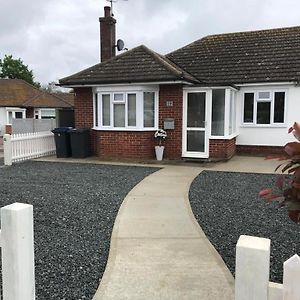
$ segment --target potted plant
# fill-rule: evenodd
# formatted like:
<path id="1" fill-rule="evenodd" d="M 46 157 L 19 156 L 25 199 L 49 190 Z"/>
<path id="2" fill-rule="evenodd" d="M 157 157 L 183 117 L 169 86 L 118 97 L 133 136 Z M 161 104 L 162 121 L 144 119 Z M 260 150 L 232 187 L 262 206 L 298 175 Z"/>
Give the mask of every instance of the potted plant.
<path id="1" fill-rule="evenodd" d="M 157 141 L 158 139 L 158 145 L 155 146 L 156 159 L 159 161 L 161 161 L 163 157 L 164 147 L 163 145 L 162 145 L 164 141 L 167 137 L 167 133 L 163 129 L 159 129 L 155 132 L 154 137 Z"/>
<path id="2" fill-rule="evenodd" d="M 272 189 L 268 188 L 261 191 L 259 194 L 261 197 L 270 202 L 273 201 L 278 201 L 282 207 L 286 205 L 290 219 L 296 223 L 300 223 L 300 143 L 296 141 L 287 143 L 284 148 L 286 153 L 286 156 L 279 157 L 280 160 L 288 160 L 280 165 L 275 169 L 277 170 L 282 166 L 282 173 L 286 172 L 291 176 L 284 175 L 280 176 L 277 181 L 276 185 L 276 189 Z M 293 134 L 298 141 L 300 141 L 300 123 L 295 122 L 288 132 Z"/>

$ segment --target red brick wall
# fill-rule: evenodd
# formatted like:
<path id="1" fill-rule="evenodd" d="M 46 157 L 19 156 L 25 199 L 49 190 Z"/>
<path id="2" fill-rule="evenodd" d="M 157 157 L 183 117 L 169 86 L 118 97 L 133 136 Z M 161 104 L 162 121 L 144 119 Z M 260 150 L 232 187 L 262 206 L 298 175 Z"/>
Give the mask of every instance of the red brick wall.
<path id="1" fill-rule="evenodd" d="M 8 134 L 12 134 L 12 125 L 5 125 L 5 133 Z"/>
<path id="2" fill-rule="evenodd" d="M 161 85 L 159 93 L 159 127 L 163 128 L 164 119 L 169 118 L 174 119 L 175 125 L 175 129 L 171 130 L 166 130 L 168 135 L 167 139 L 165 143 L 165 147 L 164 158 L 173 159 L 181 159 L 182 147 L 182 134 L 183 96 L 182 85 Z M 166 101 L 173 101 L 173 106 L 167 108 Z"/>
<path id="3" fill-rule="evenodd" d="M 74 90 L 75 94 L 74 98 L 75 114 L 75 127 L 78 128 L 92 128 L 93 126 L 93 99 L 92 88 L 75 88 Z"/>
<path id="4" fill-rule="evenodd" d="M 93 97 L 92 88 L 74 88 L 74 99 L 75 127 L 78 128 L 92 128 L 93 126 Z M 97 154 L 98 152 L 96 146 L 97 145 L 96 138 L 96 132 L 93 130 L 91 130 L 91 146 L 93 154 Z"/>
<path id="5" fill-rule="evenodd" d="M 229 140 L 223 139 L 210 139 L 209 142 L 209 157 L 213 159 L 229 159 L 235 154 L 236 150 L 236 139 L 234 138 Z"/>
<path id="6" fill-rule="evenodd" d="M 237 145 L 237 152 L 238 154 L 247 155 L 266 156 L 276 154 L 280 154 L 280 155 L 284 154 L 284 147 L 276 146 L 261 146 L 243 145 Z"/>
<path id="7" fill-rule="evenodd" d="M 150 159 L 155 158 L 154 146 L 157 144 L 153 137 L 154 131 L 146 131 L 141 132 L 135 131 L 99 131 L 91 130 L 92 142 L 92 152 L 100 157 L 115 158 L 127 158 Z M 167 130 L 168 138 L 165 144 L 165 151 L 164 158 L 173 159 L 181 159 L 182 127 L 182 85 L 161 85 L 159 95 L 159 127 L 163 129 L 163 122 L 165 118 L 173 118 L 175 122 L 175 130 Z M 93 97 L 91 88 L 75 88 L 75 126 L 78 128 L 91 128 L 93 125 Z M 173 107 L 167 107 L 165 101 L 173 101 Z"/>
<path id="8" fill-rule="evenodd" d="M 153 137 L 154 133 L 153 131 L 148 132 L 128 131 L 95 131 L 96 135 L 96 140 L 98 152 L 97 154 L 99 157 L 110 158 L 124 158 L 147 159 L 155 159 L 154 145 L 155 147 L 155 141 Z"/>

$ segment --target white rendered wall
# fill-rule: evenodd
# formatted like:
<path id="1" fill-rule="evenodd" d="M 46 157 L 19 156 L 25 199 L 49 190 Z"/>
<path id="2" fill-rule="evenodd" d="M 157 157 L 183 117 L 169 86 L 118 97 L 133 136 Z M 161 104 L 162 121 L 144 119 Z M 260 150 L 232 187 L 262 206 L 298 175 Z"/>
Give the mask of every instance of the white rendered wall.
<path id="1" fill-rule="evenodd" d="M 292 85 L 270 85 L 268 86 L 255 86 L 241 87 L 240 91 L 237 94 L 237 125 L 238 135 L 236 141 L 237 145 L 247 145 L 270 146 L 284 146 L 287 142 L 291 141 L 295 141 L 295 139 L 292 135 L 287 132 L 289 127 L 296 121 L 300 122 L 300 87 Z M 286 104 L 285 125 L 280 127 L 264 127 L 244 125 L 242 124 L 243 112 L 243 94 L 245 91 L 264 90 L 279 90 L 281 89 L 286 91 Z"/>
<path id="2" fill-rule="evenodd" d="M 5 133 L 5 126 L 7 122 L 7 118 L 6 109 L 5 107 L 0 107 L 0 136 L 3 136 Z"/>

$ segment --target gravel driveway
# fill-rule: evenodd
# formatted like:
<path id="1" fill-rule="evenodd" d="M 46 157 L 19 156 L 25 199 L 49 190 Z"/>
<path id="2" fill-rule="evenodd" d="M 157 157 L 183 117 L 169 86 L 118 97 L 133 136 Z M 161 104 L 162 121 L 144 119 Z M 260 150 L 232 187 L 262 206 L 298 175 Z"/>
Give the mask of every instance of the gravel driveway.
<path id="1" fill-rule="evenodd" d="M 189 196 L 192 209 L 195 216 L 198 222 L 233 274 L 235 269 L 235 249 L 238 238 L 242 234 L 268 238 L 271 238 L 271 265 L 270 280 L 276 282 L 282 282 L 283 262 L 296 253 L 300 255 L 300 226 L 290 221 L 284 208 L 279 209 L 277 203 L 269 204 L 257 196 L 259 191 L 264 188 L 275 186 L 275 175 L 205 171 L 198 176 L 191 185 Z"/>
<path id="2" fill-rule="evenodd" d="M 37 299 L 92 299 L 104 271 L 109 251 L 110 238 L 115 218 L 122 201 L 131 189 L 146 176 L 156 171 L 156 168 L 93 165 L 88 164 L 51 163 L 39 162 L 27 162 L 7 167 L 0 168 L 0 207 L 16 202 L 31 203 L 34 207 L 36 282 L 36 291 Z"/>

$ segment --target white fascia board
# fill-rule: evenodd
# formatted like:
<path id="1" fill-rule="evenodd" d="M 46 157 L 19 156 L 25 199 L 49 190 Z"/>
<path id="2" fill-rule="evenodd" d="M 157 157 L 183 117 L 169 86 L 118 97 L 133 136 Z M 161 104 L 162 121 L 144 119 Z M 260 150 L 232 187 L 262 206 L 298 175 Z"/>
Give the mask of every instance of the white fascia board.
<path id="1" fill-rule="evenodd" d="M 231 86 L 190 86 L 188 87 L 184 87 L 183 90 L 189 91 L 198 90 L 196 91 L 200 90 L 198 91 L 204 90 L 221 89 L 229 89 L 234 91 L 238 91 L 238 89 Z"/>
<path id="2" fill-rule="evenodd" d="M 141 85 L 114 85 L 116 86 L 109 85 L 93 87 L 93 92 L 96 93 L 103 93 L 122 92 L 128 92 L 149 91 L 158 91 L 159 89 L 159 85 L 155 84 L 157 85 L 149 85 L 145 86 Z"/>
<path id="3" fill-rule="evenodd" d="M 100 87 L 105 86 L 103 87 L 112 86 L 110 87 L 117 86 L 129 86 L 134 85 L 132 86 L 141 85 L 153 85 L 172 84 L 185 84 L 192 85 L 194 84 L 186 81 L 162 81 L 160 82 L 144 82 L 136 83 L 138 82 L 130 83 L 125 83 L 107 84 L 90 84 L 72 85 L 61 85 L 61 86 L 69 88 L 84 87 Z"/>
<path id="4" fill-rule="evenodd" d="M 5 106 L 6 110 L 12 111 L 11 110 L 26 111 L 26 108 L 14 107 L 6 107 Z"/>
<path id="5" fill-rule="evenodd" d="M 274 86 L 281 85 L 297 85 L 297 82 L 265 82 L 263 83 L 252 83 L 240 84 L 236 84 L 237 87 L 246 87 L 250 86 L 248 87 L 257 86 L 265 86 L 276 85 Z"/>

